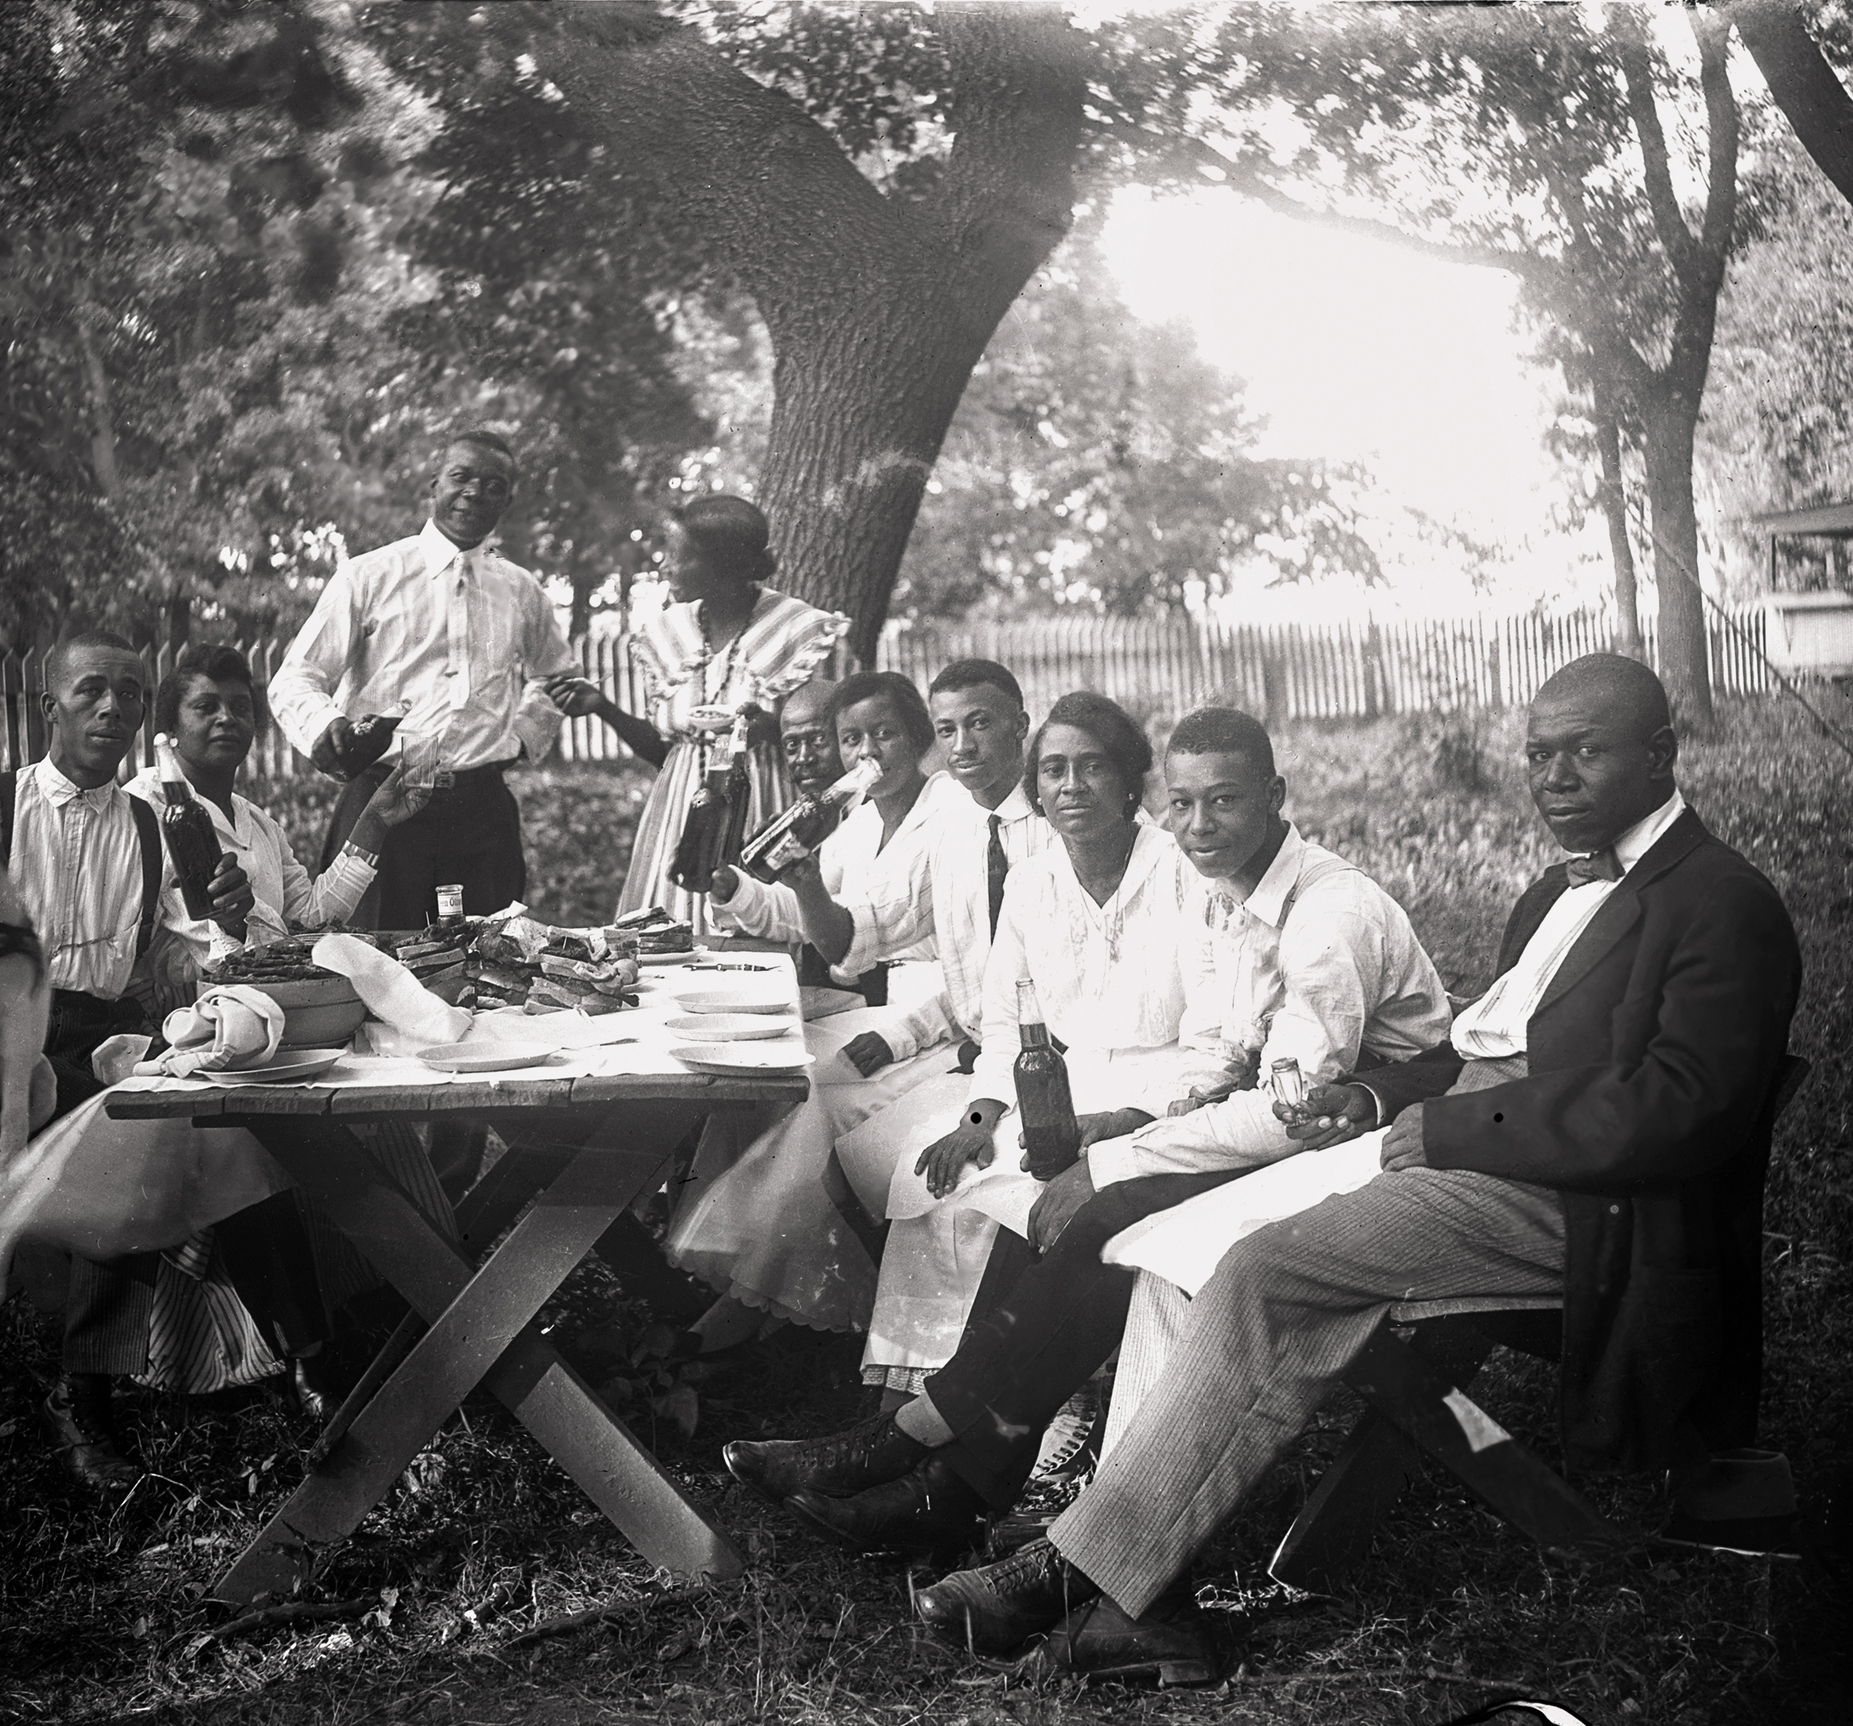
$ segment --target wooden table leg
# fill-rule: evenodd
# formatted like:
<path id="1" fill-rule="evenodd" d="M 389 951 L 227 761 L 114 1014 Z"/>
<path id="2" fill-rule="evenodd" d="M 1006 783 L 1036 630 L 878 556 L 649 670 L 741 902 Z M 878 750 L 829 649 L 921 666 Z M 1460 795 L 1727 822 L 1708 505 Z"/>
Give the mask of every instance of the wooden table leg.
<path id="1" fill-rule="evenodd" d="M 737 1576 L 744 1562 L 727 1537 L 684 1498 L 644 1448 L 528 1322 L 616 1215 L 661 1167 L 661 1153 L 582 1152 L 541 1192 L 535 1205 L 479 1270 L 371 1165 L 358 1141 L 337 1123 L 281 1117 L 254 1123 L 269 1150 L 389 1278 L 432 1328 L 216 1587 L 214 1597 L 241 1604 L 297 1590 L 311 1573 L 318 1546 L 348 1536 L 467 1392 L 483 1379 L 651 1562 L 691 1575 Z"/>

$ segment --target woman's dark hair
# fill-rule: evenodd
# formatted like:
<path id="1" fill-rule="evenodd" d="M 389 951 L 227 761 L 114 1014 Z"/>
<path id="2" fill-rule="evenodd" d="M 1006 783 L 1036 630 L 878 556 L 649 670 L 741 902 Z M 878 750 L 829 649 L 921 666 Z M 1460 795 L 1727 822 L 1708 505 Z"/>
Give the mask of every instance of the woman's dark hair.
<path id="1" fill-rule="evenodd" d="M 1146 777 L 1153 763 L 1153 749 L 1141 727 L 1111 699 L 1091 691 L 1075 691 L 1058 698 L 1029 744 L 1023 783 L 1027 799 L 1038 814 L 1043 812 L 1038 789 L 1040 751 L 1047 731 L 1052 725 L 1063 725 L 1087 732 L 1099 743 L 1130 789 L 1124 820 L 1133 821 L 1142 802 Z"/>
<path id="2" fill-rule="evenodd" d="M 829 716 L 833 728 L 838 716 L 850 707 L 875 698 L 888 699 L 892 705 L 917 753 L 924 754 L 937 740 L 932 721 L 924 700 L 911 680 L 894 671 L 856 672 L 837 685 L 831 704 Z"/>
<path id="3" fill-rule="evenodd" d="M 734 495 L 719 494 L 695 500 L 669 513 L 671 521 L 686 535 L 704 562 L 714 572 L 749 582 L 768 580 L 777 568 L 777 557 L 768 549 L 769 523 L 764 513 L 749 501 Z"/>
<path id="4" fill-rule="evenodd" d="M 249 663 L 239 650 L 226 644 L 189 644 L 179 654 L 171 671 L 162 679 L 155 696 L 154 715 L 156 730 L 173 736 L 177 730 L 179 710 L 191 683 L 197 678 L 218 682 L 241 682 L 251 691 L 260 729 L 262 725 L 262 710 Z"/>

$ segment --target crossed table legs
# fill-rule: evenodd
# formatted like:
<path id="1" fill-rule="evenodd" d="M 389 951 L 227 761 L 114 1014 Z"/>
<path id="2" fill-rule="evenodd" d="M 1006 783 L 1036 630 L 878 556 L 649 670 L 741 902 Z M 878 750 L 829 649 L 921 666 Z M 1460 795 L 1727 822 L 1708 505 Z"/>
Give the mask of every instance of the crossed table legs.
<path id="1" fill-rule="evenodd" d="M 668 1103 L 625 1106 L 622 1145 L 596 1144 L 601 1121 L 582 1112 L 524 1110 L 499 1124 L 512 1147 L 459 1210 L 465 1240 L 492 1240 L 533 1194 L 535 1203 L 480 1266 L 383 1174 L 348 1127 L 325 1118 L 270 1116 L 242 1120 L 299 1185 L 341 1228 L 429 1326 L 356 1413 L 353 1398 L 337 1419 L 354 1416 L 214 1589 L 214 1598 L 241 1606 L 292 1595 L 309 1580 L 321 1549 L 349 1536 L 470 1391 L 485 1382 L 650 1562 L 681 1573 L 726 1578 L 741 1574 L 744 1559 L 726 1535 L 690 1503 L 621 1422 L 532 1326 L 534 1316 L 613 1221 L 652 1181 L 698 1111 Z"/>

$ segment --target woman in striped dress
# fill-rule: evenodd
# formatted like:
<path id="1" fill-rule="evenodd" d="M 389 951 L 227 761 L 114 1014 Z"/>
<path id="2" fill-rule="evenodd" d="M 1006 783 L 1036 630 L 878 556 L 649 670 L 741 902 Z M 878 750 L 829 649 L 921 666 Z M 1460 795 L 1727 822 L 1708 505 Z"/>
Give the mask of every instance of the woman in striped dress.
<path id="1" fill-rule="evenodd" d="M 792 796 L 772 715 L 779 700 L 823 670 L 850 621 L 763 586 L 776 567 L 765 514 L 743 498 L 721 495 L 698 500 L 673 513 L 667 573 L 675 601 L 657 616 L 640 621 L 629 649 L 645 683 L 649 717 L 670 748 L 639 825 L 617 915 L 660 904 L 675 918 L 693 923 L 698 938 L 708 931 L 706 900 L 673 885 L 668 876 L 690 802 L 705 776 L 709 751 L 722 743 L 737 713 L 749 704 L 763 709 L 767 718 L 749 736 L 749 832 L 783 809 Z"/>

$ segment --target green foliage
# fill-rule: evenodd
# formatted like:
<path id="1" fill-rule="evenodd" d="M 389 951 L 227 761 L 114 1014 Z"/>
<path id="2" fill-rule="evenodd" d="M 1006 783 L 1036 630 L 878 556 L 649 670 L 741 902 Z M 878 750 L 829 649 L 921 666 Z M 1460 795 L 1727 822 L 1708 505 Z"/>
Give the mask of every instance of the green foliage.
<path id="1" fill-rule="evenodd" d="M 1742 581 L 1762 585 L 1766 545 L 1744 519 L 1759 512 L 1844 500 L 1853 493 L 1853 211 L 1789 138 L 1771 142 L 1765 174 L 1778 184 L 1759 231 L 1740 249 L 1720 304 L 1718 336 L 1701 429 L 1701 462 L 1718 502 L 1720 523 L 1738 558 Z M 1784 585 L 1806 588 L 1846 582 L 1846 567 L 1827 563 L 1823 541 L 1782 547 Z"/>
<path id="2" fill-rule="evenodd" d="M 640 557 L 631 536 L 641 502 L 708 433 L 672 363 L 668 316 L 654 296 L 683 275 L 602 160 L 531 73 L 454 33 L 452 8 L 338 8 L 309 3 L 231 9 L 201 0 L 157 0 L 135 9 L 37 2 L 4 9 L 6 182 L 0 186 L 0 319 L 10 358 L 0 517 L 14 554 L 0 621 L 28 634 L 83 615 L 151 630 L 174 595 L 240 634 L 286 631 L 307 611 L 344 540 L 361 549 L 416 528 L 431 450 L 450 429 L 487 420 L 512 434 L 524 457 L 527 494 L 505 537 L 513 555 L 566 577 L 584 606 L 606 576 Z"/>
<path id="3" fill-rule="evenodd" d="M 1315 462 L 1258 458 L 1253 451 L 1263 425 L 1245 405 L 1241 384 L 1204 361 L 1187 329 L 1141 324 L 1116 296 L 1107 265 L 1087 239 L 1074 239 L 1017 301 L 976 368 L 942 450 L 897 586 L 895 610 L 912 618 L 965 616 L 981 605 L 1012 612 L 1066 605 L 1124 614 L 1174 607 L 1193 591 L 1219 594 L 1238 565 L 1259 560 L 1284 581 L 1337 568 L 1375 580 L 1377 559 L 1356 528 L 1349 501 L 1362 476 Z"/>

